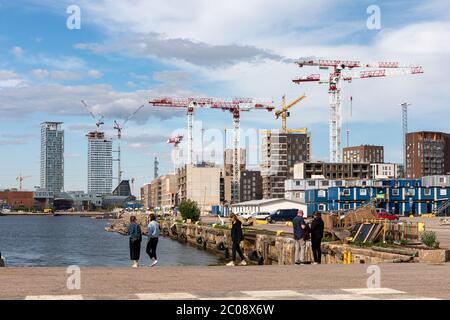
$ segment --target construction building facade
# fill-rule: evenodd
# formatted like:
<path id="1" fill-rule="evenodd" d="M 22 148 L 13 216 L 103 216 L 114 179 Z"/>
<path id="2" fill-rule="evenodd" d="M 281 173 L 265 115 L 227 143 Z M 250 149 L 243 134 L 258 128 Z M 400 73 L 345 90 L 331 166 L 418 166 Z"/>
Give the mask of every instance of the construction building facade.
<path id="1" fill-rule="evenodd" d="M 161 202 L 160 207 L 165 210 L 171 209 L 175 207 L 176 206 L 177 194 L 178 189 L 177 188 L 177 176 L 174 174 L 169 174 L 159 178 L 161 186 Z"/>
<path id="2" fill-rule="evenodd" d="M 106 139 L 103 132 L 94 131 L 87 134 L 88 140 L 88 193 L 97 194 L 110 194 L 112 189 L 112 172 L 113 168 L 112 145 L 112 140 Z"/>
<path id="3" fill-rule="evenodd" d="M 180 202 L 187 199 L 194 200 L 202 211 L 210 211 L 213 205 L 220 205 L 220 186 L 222 169 L 214 166 L 204 164 L 202 165 L 184 165 L 178 170 L 177 181 L 177 185 L 179 200 Z"/>
<path id="4" fill-rule="evenodd" d="M 355 163 L 353 162 L 359 163 L 363 162 L 374 163 L 384 163 L 384 146 L 366 145 L 359 145 L 361 146 L 356 146 L 343 148 L 343 162 L 346 163 Z"/>
<path id="5" fill-rule="evenodd" d="M 419 179 L 424 176 L 437 175 L 443 175 L 450 172 L 450 134 L 439 132 L 423 131 L 419 132 L 406 133 L 406 166 L 405 170 L 407 178 L 415 179 Z"/>
<path id="6" fill-rule="evenodd" d="M 161 206 L 161 181 L 158 177 L 157 179 L 155 179 L 151 182 L 150 193 L 150 208 L 160 208 Z"/>
<path id="7" fill-rule="evenodd" d="M 314 162 L 302 162 L 294 165 L 294 179 L 308 179 L 316 177 L 314 176 L 319 176 L 325 179 L 369 179 L 371 174 L 370 167 L 370 163 L 336 163 Z"/>
<path id="8" fill-rule="evenodd" d="M 146 183 L 148 184 L 144 184 L 140 189 L 141 199 L 142 204 L 145 209 L 150 209 L 151 207 L 151 183 Z"/>
<path id="9" fill-rule="evenodd" d="M 284 198 L 284 181 L 292 177 L 293 173 L 294 164 L 300 162 L 310 161 L 311 154 L 310 137 L 308 133 L 289 133 L 269 132 L 262 138 L 261 173 L 262 179 L 263 199 L 280 198 Z"/>
<path id="10" fill-rule="evenodd" d="M 62 122 L 43 122 L 41 125 L 41 139 L 40 162 L 40 186 L 41 188 L 54 193 L 58 193 L 64 191 L 64 132 L 61 127 Z"/>

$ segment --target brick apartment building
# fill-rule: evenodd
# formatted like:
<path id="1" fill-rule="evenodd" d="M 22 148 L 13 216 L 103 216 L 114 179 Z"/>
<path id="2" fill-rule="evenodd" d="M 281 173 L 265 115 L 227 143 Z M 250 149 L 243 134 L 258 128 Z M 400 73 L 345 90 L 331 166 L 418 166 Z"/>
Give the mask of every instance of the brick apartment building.
<path id="1" fill-rule="evenodd" d="M 359 145 L 361 146 L 356 146 L 343 148 L 343 163 L 360 163 L 362 162 L 367 163 L 384 163 L 384 146 L 366 145 Z"/>
<path id="2" fill-rule="evenodd" d="M 450 134 L 441 132 L 422 131 L 418 132 L 406 133 L 406 166 L 405 170 L 407 178 L 418 179 L 422 178 L 423 176 L 438 175 L 443 175 L 450 172 Z"/>

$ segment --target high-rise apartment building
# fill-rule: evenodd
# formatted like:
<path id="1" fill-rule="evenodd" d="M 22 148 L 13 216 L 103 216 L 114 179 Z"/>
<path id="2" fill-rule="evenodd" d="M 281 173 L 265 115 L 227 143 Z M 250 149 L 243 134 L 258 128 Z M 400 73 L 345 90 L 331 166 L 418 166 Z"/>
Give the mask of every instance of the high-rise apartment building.
<path id="1" fill-rule="evenodd" d="M 41 140 L 40 163 L 40 184 L 41 188 L 51 192 L 58 193 L 64 190 L 64 132 L 61 127 L 62 122 L 43 122 L 41 125 Z"/>
<path id="2" fill-rule="evenodd" d="M 276 132 L 272 133 L 268 132 L 263 138 L 262 143 L 261 174 L 262 178 L 263 194 L 263 199 L 276 198 L 284 198 L 285 190 L 284 181 L 292 177 L 294 164 L 300 162 L 310 161 L 310 138 L 309 134 L 297 133 L 280 133 Z"/>
<path id="3" fill-rule="evenodd" d="M 361 146 L 356 146 L 343 148 L 343 163 L 360 163 L 362 162 L 367 163 L 384 163 L 384 146 L 366 145 L 359 145 Z"/>
<path id="4" fill-rule="evenodd" d="M 241 172 L 240 183 L 240 202 L 242 202 L 254 200 L 258 200 L 262 199 L 262 179 L 260 171 L 252 170 L 245 170 Z"/>
<path id="5" fill-rule="evenodd" d="M 450 172 L 450 134 L 439 132 L 422 131 L 420 132 L 412 132 L 406 134 L 406 166 L 405 170 L 407 178 L 418 179 L 422 178 L 423 176 L 438 175 L 443 175 Z"/>
<path id="6" fill-rule="evenodd" d="M 99 194 L 110 194 L 112 187 L 112 172 L 113 168 L 112 149 L 112 140 L 106 138 L 103 132 L 94 131 L 87 134 L 88 140 L 88 193 Z"/>

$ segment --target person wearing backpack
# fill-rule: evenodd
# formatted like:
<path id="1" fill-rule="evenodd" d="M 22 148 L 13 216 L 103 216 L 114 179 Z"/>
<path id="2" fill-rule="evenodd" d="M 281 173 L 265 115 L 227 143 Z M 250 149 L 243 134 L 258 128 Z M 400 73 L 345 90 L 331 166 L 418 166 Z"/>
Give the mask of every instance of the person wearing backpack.
<path id="1" fill-rule="evenodd" d="M 306 242 L 305 238 L 308 238 L 307 226 L 303 217 L 304 213 L 303 210 L 298 210 L 297 216 L 293 220 L 293 229 L 295 244 L 295 264 L 298 265 L 305 264 Z"/>
<path id="2" fill-rule="evenodd" d="M 137 222 L 137 220 L 135 216 L 131 216 L 130 219 L 130 223 L 128 226 L 129 243 L 130 253 L 130 258 L 133 262 L 132 268 L 137 268 L 139 265 L 140 253 L 141 249 L 142 233 L 140 225 Z"/>

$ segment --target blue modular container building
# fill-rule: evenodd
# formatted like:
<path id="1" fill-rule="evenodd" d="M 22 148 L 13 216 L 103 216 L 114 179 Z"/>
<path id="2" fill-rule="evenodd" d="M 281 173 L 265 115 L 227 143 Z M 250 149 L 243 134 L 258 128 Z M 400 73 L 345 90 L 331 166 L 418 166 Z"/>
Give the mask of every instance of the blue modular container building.
<path id="1" fill-rule="evenodd" d="M 422 187 L 419 180 L 387 180 L 377 186 L 364 187 L 360 186 L 340 187 L 331 187 L 327 190 L 307 190 L 305 194 L 305 198 L 308 208 L 308 215 L 310 215 L 315 211 L 326 211 L 354 209 L 366 203 L 371 199 L 375 198 L 377 207 L 382 208 L 389 212 L 401 215 L 432 213 L 431 212 L 450 199 L 450 187 Z M 450 213 L 450 207 L 446 210 Z"/>

